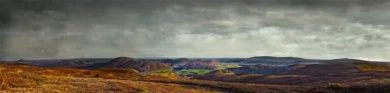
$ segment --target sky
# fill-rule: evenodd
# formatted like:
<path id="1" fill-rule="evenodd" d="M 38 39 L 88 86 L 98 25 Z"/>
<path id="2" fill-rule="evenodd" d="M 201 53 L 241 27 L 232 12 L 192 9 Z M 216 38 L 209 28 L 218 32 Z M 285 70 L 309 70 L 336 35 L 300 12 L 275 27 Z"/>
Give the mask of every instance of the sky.
<path id="1" fill-rule="evenodd" d="M 0 60 L 37 59 L 82 58 L 102 58 L 123 56 L 136 57 L 240 57 L 265 56 L 287 56 L 324 59 L 339 58 L 352 58 L 382 61 L 390 61 L 390 3 L 385 0 L 0 0 Z"/>

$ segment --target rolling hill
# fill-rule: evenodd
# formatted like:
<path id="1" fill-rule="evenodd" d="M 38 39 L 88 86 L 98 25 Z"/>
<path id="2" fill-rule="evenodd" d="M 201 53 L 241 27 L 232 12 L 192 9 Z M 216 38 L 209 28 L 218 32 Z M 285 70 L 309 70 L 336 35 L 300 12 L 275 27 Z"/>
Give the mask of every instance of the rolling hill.
<path id="1" fill-rule="evenodd" d="M 278 74 L 267 75 L 247 74 L 240 74 L 224 76 L 217 76 L 219 75 L 211 76 L 200 76 L 194 78 L 205 80 L 225 81 L 234 82 L 250 83 L 265 84 L 298 85 L 326 85 L 330 83 L 337 83 L 349 85 L 370 84 L 377 84 L 379 83 L 384 84 L 389 83 L 387 78 L 390 78 L 390 68 L 389 66 L 372 62 L 355 62 L 343 63 L 331 62 L 333 63 L 323 64 L 301 65 L 297 65 L 287 66 L 292 69 L 284 71 Z M 260 71 L 263 69 L 257 69 L 256 71 Z"/>
<path id="2" fill-rule="evenodd" d="M 126 57 L 119 57 L 105 62 L 99 59 L 88 61 L 84 59 L 39 60 L 37 61 L 22 60 L 19 62 L 33 63 L 32 65 L 14 62 L 9 62 L 0 64 L 0 80 L 2 84 L 0 92 L 98 92 L 118 92 L 135 93 L 154 92 L 194 93 L 236 92 L 241 93 L 354 93 L 358 90 L 362 89 L 367 93 L 388 93 L 390 90 L 389 86 L 390 82 L 390 67 L 384 63 L 371 62 L 362 60 L 347 59 L 323 60 L 321 64 L 297 64 L 285 66 L 273 66 L 261 64 L 247 65 L 230 64 L 209 60 L 181 59 L 173 59 L 170 61 L 158 62 L 143 60 Z M 185 74 L 183 77 L 178 77 L 170 65 L 180 67 L 181 70 L 176 70 L 176 72 L 190 75 L 188 78 Z M 278 58 L 259 57 L 254 59 L 274 60 L 278 60 Z M 302 60 L 294 58 L 284 58 L 287 60 Z M 33 66 L 38 63 L 41 67 Z M 210 65 L 216 67 L 208 68 Z M 46 66 L 50 66 L 47 68 L 41 68 Z M 193 69 L 184 69 L 188 67 Z"/>
<path id="3" fill-rule="evenodd" d="M 222 63 L 212 60 L 207 60 L 197 59 L 193 60 L 184 58 L 179 58 L 181 59 L 170 59 L 162 60 L 162 62 L 170 65 L 174 68 L 177 69 L 204 69 L 215 70 L 219 68 L 219 65 Z"/>
<path id="4" fill-rule="evenodd" d="M 142 60 L 138 60 L 133 58 L 125 57 L 118 57 L 106 63 L 101 63 L 92 65 L 87 68 L 93 69 L 104 68 L 132 68 L 137 70 L 141 72 L 150 72 L 160 70 L 173 70 L 173 68 L 166 64 L 157 62 L 153 62 Z"/>

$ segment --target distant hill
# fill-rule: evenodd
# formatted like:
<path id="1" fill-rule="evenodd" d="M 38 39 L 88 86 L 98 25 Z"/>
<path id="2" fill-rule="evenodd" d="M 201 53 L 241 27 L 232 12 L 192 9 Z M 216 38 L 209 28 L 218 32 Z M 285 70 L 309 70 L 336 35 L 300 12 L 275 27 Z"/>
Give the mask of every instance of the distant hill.
<path id="1" fill-rule="evenodd" d="M 359 60 L 355 62 L 354 62 L 351 60 L 342 60 L 341 62 L 337 62 L 335 60 L 331 62 L 323 64 L 317 64 L 307 65 L 298 69 L 294 69 L 287 72 L 287 74 L 294 75 L 336 75 L 350 73 L 356 72 L 373 71 L 390 71 L 390 66 L 385 65 L 376 63 L 374 62 L 368 62 Z"/>
<path id="2" fill-rule="evenodd" d="M 268 60 L 272 61 L 272 60 L 276 61 L 283 60 L 287 61 L 291 60 L 289 61 L 301 60 L 305 60 L 307 59 L 296 57 L 281 57 L 267 56 L 257 56 L 249 58 L 249 60 L 253 59 L 260 60 Z"/>
<path id="3" fill-rule="evenodd" d="M 340 59 L 334 59 L 328 60 L 324 60 L 321 62 L 333 63 L 337 63 L 350 62 L 372 62 L 370 61 L 356 59 L 342 58 Z"/>
<path id="4" fill-rule="evenodd" d="M 57 65 L 53 65 L 53 67 L 59 67 L 74 68 L 80 68 L 88 66 L 86 65 L 88 64 L 82 61 L 74 62 L 76 61 L 68 60 L 64 60 L 59 62 L 58 63 Z"/>
<path id="5" fill-rule="evenodd" d="M 237 74 L 270 74 L 282 71 L 286 71 L 287 69 L 283 67 L 276 66 L 272 66 L 264 65 L 258 64 L 260 65 L 243 65 L 242 67 L 236 68 L 228 68 L 227 70 L 231 71 Z"/>
<path id="6" fill-rule="evenodd" d="M 225 69 L 231 71 L 237 74 L 264 74 L 262 75 L 271 74 L 277 74 L 289 71 L 295 69 L 297 69 L 302 68 L 306 66 L 306 64 L 297 64 L 286 66 L 273 66 L 258 64 L 254 65 L 242 65 L 241 67 L 235 68 L 231 68 Z"/>
<path id="7" fill-rule="evenodd" d="M 284 57 L 266 56 L 254 56 L 256 57 L 244 58 L 227 58 L 215 59 L 223 63 L 234 63 L 242 65 L 254 65 L 259 64 L 277 66 L 285 66 L 297 64 L 317 64 L 328 63 L 353 62 L 372 62 L 379 63 L 387 65 L 390 65 L 390 62 L 371 61 L 362 60 L 356 59 L 343 58 L 337 59 L 309 59 L 297 57 Z"/>
<path id="8" fill-rule="evenodd" d="M 320 75 L 337 74 L 343 74 L 347 73 L 356 72 L 360 70 L 355 69 L 355 67 L 342 64 L 314 64 L 312 65 L 308 65 L 302 68 L 291 70 L 287 72 L 287 74 L 296 75 Z"/>
<path id="9" fill-rule="evenodd" d="M 71 68 L 84 68 L 94 64 L 100 63 L 104 63 L 108 62 L 114 58 L 82 58 L 78 59 L 61 59 L 43 60 L 24 60 L 22 59 L 16 62 L 28 64 L 41 67 L 54 68 L 54 67 Z"/>
<path id="10" fill-rule="evenodd" d="M 159 70 L 173 70 L 173 68 L 166 64 L 158 62 L 153 62 L 142 60 L 138 60 L 133 58 L 125 57 L 118 57 L 106 63 L 101 63 L 92 65 L 87 68 L 93 69 L 104 68 L 132 68 L 137 70 L 141 72 L 149 72 Z"/>
<path id="11" fill-rule="evenodd" d="M 179 58 L 181 59 L 168 59 L 161 61 L 164 63 L 171 65 L 173 68 L 178 69 L 203 69 L 216 70 L 221 64 L 221 63 L 216 61 L 210 60 L 206 60 L 198 59 L 192 60 L 184 58 Z"/>
<path id="12" fill-rule="evenodd" d="M 236 73 L 233 75 L 209 75 L 194 77 L 198 79 L 234 82 L 250 83 L 269 84 L 277 84 L 300 85 L 326 85 L 330 83 L 355 84 L 369 84 L 367 83 L 374 84 L 382 83 L 384 84 L 389 82 L 385 79 L 390 77 L 390 66 L 385 65 L 372 62 L 343 62 L 339 63 L 335 62 L 330 63 L 316 64 L 299 64 L 282 67 L 262 66 L 261 65 L 255 66 L 244 66 L 240 68 L 234 70 L 228 69 L 233 72 L 236 70 L 243 71 L 254 72 L 249 74 L 243 73 Z M 271 69 L 284 69 L 278 74 L 267 74 L 261 75 L 256 73 L 266 70 L 273 72 Z"/>
<path id="13" fill-rule="evenodd" d="M 262 64 L 267 65 L 280 66 L 284 66 L 298 64 L 316 64 L 321 62 L 324 60 L 312 59 L 306 59 L 298 57 L 283 57 L 265 56 L 258 56 L 254 57 L 247 58 L 233 59 L 230 60 L 235 60 L 239 61 L 235 63 L 246 64 Z M 232 63 L 232 61 L 227 61 L 230 63 Z M 222 60 L 225 61 L 227 60 Z"/>

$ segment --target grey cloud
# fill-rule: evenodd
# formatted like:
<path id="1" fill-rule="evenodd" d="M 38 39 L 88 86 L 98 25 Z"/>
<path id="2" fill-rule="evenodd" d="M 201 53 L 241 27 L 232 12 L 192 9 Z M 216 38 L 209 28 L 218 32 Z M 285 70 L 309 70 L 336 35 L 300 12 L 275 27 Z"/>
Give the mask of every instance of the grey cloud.
<path id="1" fill-rule="evenodd" d="M 339 58 L 344 57 L 377 60 L 388 60 L 390 47 L 388 43 L 390 36 L 389 20 L 388 2 L 377 0 L 372 1 L 356 0 L 212 0 L 132 0 L 128 1 L 120 0 L 116 1 L 108 0 L 45 0 L 10 0 L 1 4 L 0 19 L 2 23 L 0 46 L 1 51 L 0 58 L 5 60 L 53 58 L 105 57 L 130 56 L 141 57 L 245 57 L 262 55 L 279 56 L 294 56 L 314 58 Z"/>

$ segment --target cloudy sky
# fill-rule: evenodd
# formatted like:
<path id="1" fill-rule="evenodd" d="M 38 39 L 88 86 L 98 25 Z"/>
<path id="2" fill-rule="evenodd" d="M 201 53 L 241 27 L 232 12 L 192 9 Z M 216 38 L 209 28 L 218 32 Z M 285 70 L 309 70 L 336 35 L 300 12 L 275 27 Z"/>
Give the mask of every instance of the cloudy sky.
<path id="1" fill-rule="evenodd" d="M 1 0 L 0 5 L 0 60 L 34 59 L 75 58 L 114 57 L 120 56 L 141 57 L 240 57 L 263 56 L 292 56 L 308 58 L 353 58 L 390 61 L 390 3 L 385 0 L 138 0 L 19 0 Z"/>

